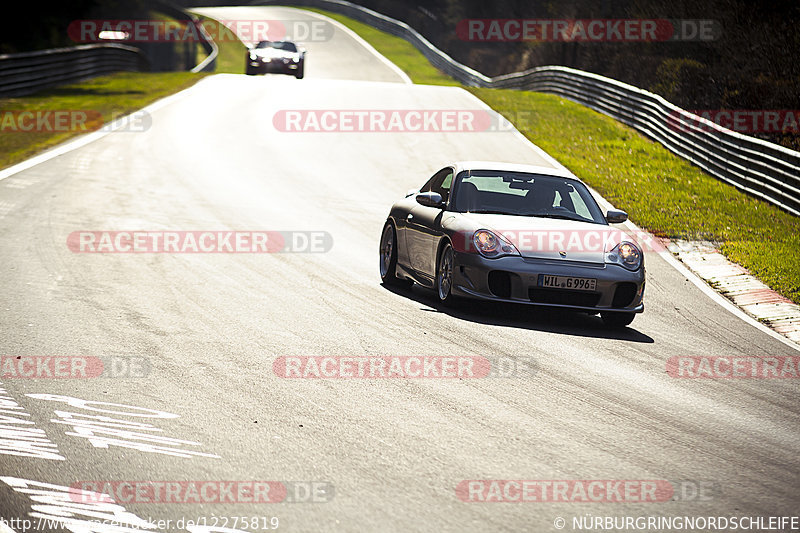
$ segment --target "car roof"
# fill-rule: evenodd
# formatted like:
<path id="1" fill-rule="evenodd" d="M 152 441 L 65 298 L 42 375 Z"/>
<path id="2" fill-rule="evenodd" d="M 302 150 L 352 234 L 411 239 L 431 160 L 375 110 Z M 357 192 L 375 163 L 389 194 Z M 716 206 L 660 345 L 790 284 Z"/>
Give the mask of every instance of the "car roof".
<path id="1" fill-rule="evenodd" d="M 457 173 L 462 171 L 479 170 L 491 170 L 526 173 L 547 175 L 572 179 L 582 183 L 580 179 L 567 170 L 562 168 L 504 162 L 492 161 L 458 161 L 453 164 Z"/>

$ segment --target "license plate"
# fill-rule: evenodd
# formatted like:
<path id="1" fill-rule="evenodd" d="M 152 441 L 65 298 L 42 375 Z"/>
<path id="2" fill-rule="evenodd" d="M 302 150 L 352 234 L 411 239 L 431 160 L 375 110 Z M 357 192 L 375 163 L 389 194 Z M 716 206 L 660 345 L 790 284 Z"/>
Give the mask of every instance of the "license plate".
<path id="1" fill-rule="evenodd" d="M 592 278 L 582 278 L 565 276 L 545 275 L 539 275 L 539 286 L 549 288 L 569 289 L 574 290 L 595 291 L 597 280 Z"/>

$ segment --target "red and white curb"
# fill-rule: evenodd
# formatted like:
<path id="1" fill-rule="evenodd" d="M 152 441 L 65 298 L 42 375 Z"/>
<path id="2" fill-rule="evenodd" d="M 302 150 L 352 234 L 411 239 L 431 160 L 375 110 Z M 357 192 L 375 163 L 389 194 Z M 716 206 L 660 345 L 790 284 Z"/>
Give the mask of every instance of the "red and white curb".
<path id="1" fill-rule="evenodd" d="M 730 300 L 745 312 L 796 343 L 800 343 L 800 306 L 776 292 L 750 274 L 746 269 L 728 260 L 712 243 L 683 241 L 664 242 L 668 250 L 718 292 Z"/>

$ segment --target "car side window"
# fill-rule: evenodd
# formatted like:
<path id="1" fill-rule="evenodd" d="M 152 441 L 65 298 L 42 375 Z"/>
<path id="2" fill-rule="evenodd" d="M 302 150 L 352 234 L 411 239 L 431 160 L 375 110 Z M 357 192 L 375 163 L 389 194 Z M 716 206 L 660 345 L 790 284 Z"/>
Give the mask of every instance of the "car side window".
<path id="1" fill-rule="evenodd" d="M 431 192 L 433 187 L 440 179 L 443 173 L 451 170 L 448 168 L 442 169 L 436 172 L 425 184 L 420 190 L 420 192 Z"/>
<path id="2" fill-rule="evenodd" d="M 423 192 L 434 192 L 439 193 L 446 202 L 448 198 L 453 179 L 453 169 L 449 167 L 441 170 L 435 174 L 429 182 L 430 188 Z"/>

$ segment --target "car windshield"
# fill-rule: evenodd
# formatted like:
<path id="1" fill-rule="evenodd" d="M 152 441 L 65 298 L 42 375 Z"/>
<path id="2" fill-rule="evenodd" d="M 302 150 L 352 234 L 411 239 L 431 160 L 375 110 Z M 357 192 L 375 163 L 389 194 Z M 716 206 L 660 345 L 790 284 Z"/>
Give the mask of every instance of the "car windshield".
<path id="1" fill-rule="evenodd" d="M 267 48 L 272 48 L 292 52 L 298 52 L 295 44 L 291 42 L 277 41 L 278 42 L 268 41 L 262 41 L 257 44 L 256 48 L 260 49 Z"/>
<path id="2" fill-rule="evenodd" d="M 458 177 L 452 209 L 459 212 L 484 213 L 552 218 L 607 224 L 602 212 L 586 187 L 574 179 L 552 176 L 515 172 L 475 170 L 461 172 Z"/>

